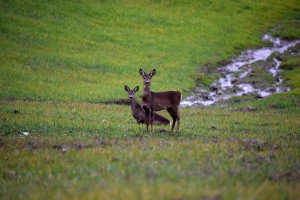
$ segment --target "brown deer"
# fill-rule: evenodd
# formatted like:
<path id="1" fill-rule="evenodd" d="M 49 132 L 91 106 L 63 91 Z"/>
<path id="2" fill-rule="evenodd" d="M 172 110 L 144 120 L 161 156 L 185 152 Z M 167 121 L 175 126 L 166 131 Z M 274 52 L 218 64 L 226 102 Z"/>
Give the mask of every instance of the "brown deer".
<path id="1" fill-rule="evenodd" d="M 149 122 L 147 116 L 145 112 L 141 107 L 141 105 L 137 103 L 135 97 L 135 93 L 139 90 L 139 86 L 137 86 L 132 90 L 127 86 L 125 84 L 125 90 L 126 92 L 127 90 L 132 112 L 132 115 L 136 120 L 138 124 L 143 123 L 141 124 L 146 123 L 148 127 Z M 155 113 L 153 123 L 155 125 L 169 125 L 170 123 L 170 121 L 166 118 L 160 115 Z"/>
<path id="2" fill-rule="evenodd" d="M 155 111 L 165 110 L 166 109 L 168 113 L 169 113 L 173 120 L 172 124 L 171 131 L 172 132 L 175 126 L 176 120 L 177 122 L 177 132 L 179 132 L 180 120 L 180 118 L 179 107 L 182 96 L 180 92 L 178 91 L 155 92 L 151 92 L 150 89 L 151 81 L 152 77 L 156 74 L 156 70 L 154 69 L 148 74 L 147 74 L 141 69 L 138 71 L 143 78 L 144 80 L 144 90 L 142 96 L 142 107 L 145 111 L 148 118 L 149 123 L 151 126 L 151 133 L 152 131 L 153 122 Z M 148 124 L 147 126 L 147 132 L 148 130 Z"/>

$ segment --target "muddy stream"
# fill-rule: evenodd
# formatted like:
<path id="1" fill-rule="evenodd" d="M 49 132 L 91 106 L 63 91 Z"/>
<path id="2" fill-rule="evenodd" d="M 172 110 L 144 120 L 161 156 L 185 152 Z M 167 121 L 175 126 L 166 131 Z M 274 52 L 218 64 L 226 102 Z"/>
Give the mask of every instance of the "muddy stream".
<path id="1" fill-rule="evenodd" d="M 243 52 L 236 58 L 231 61 L 228 65 L 220 67 L 214 72 L 221 75 L 222 77 L 212 83 L 208 91 L 201 87 L 196 88 L 191 94 L 191 95 L 181 101 L 181 107 L 188 107 L 196 105 L 200 105 L 209 106 L 228 99 L 235 96 L 249 95 L 253 95 L 259 98 L 263 98 L 272 94 L 289 91 L 290 88 L 281 84 L 283 79 L 279 72 L 283 71 L 279 67 L 281 63 L 277 58 L 270 57 L 274 52 L 281 54 L 289 48 L 296 45 L 300 40 L 288 42 L 278 38 L 274 38 L 269 35 L 264 35 L 262 39 L 270 41 L 273 43 L 273 47 L 266 47 L 259 49 L 251 50 L 247 50 Z"/>

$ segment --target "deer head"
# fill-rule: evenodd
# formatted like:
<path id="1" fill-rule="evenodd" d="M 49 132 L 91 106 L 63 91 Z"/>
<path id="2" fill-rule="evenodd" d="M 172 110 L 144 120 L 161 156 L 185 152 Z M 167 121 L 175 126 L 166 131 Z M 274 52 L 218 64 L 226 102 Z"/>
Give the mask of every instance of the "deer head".
<path id="1" fill-rule="evenodd" d="M 128 96 L 130 100 L 130 103 L 134 98 L 135 100 L 135 93 L 139 90 L 139 86 L 137 86 L 132 90 L 130 90 L 130 89 L 126 84 L 124 88 L 126 89 L 124 90 L 128 92 Z"/>
<path id="2" fill-rule="evenodd" d="M 156 74 L 156 70 L 154 69 L 148 74 L 146 74 L 141 68 L 139 71 L 140 75 L 144 78 L 144 85 L 146 86 L 150 86 L 151 82 L 151 78 Z"/>

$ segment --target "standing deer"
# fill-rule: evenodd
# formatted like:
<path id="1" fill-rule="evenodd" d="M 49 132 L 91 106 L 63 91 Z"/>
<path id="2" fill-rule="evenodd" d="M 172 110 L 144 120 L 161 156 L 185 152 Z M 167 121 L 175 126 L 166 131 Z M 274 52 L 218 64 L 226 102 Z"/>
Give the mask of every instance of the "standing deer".
<path id="1" fill-rule="evenodd" d="M 149 122 L 147 116 L 145 112 L 141 107 L 141 105 L 137 103 L 135 97 L 135 93 L 139 90 L 139 86 L 137 86 L 132 90 L 127 86 L 125 84 L 125 91 L 127 91 L 130 102 L 132 113 L 132 115 L 136 120 L 138 124 L 143 123 L 141 124 L 146 123 L 148 127 Z M 169 125 L 170 123 L 170 121 L 166 118 L 160 115 L 155 113 L 153 123 L 155 125 Z"/>
<path id="2" fill-rule="evenodd" d="M 173 120 L 171 129 L 171 133 L 173 130 L 176 122 L 177 120 L 177 132 L 179 132 L 180 120 L 180 118 L 179 107 L 182 96 L 180 92 L 178 91 L 155 92 L 151 92 L 150 89 L 151 81 L 152 77 L 156 74 L 156 70 L 154 69 L 148 74 L 147 74 L 141 69 L 138 71 L 143 78 L 144 80 L 144 90 L 142 96 L 142 107 L 145 111 L 150 123 L 151 127 L 151 133 L 152 131 L 153 122 L 155 111 L 165 110 L 166 109 L 168 113 L 169 113 Z M 147 132 L 148 130 L 148 124 L 147 126 Z"/>

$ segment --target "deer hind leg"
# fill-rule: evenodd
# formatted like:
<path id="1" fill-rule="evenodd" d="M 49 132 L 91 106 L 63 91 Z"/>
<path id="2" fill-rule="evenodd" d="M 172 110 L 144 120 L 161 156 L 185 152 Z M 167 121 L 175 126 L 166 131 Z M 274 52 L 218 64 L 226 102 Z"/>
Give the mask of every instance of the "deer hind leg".
<path id="1" fill-rule="evenodd" d="M 176 120 L 177 120 L 176 111 L 175 113 L 173 108 L 168 108 L 167 111 L 169 113 L 173 120 L 172 123 L 171 131 L 172 133 L 175 126 Z"/>
<path id="2" fill-rule="evenodd" d="M 178 108 L 177 109 L 175 108 L 168 108 L 167 110 L 168 112 L 171 116 L 173 120 L 171 130 L 171 132 L 174 130 L 175 124 L 177 120 L 177 125 L 176 132 L 179 132 L 180 130 L 180 114 Z"/>
<path id="3" fill-rule="evenodd" d="M 177 134 L 180 130 L 180 116 L 179 109 L 176 109 L 175 114 L 176 112 L 177 120 Z"/>

